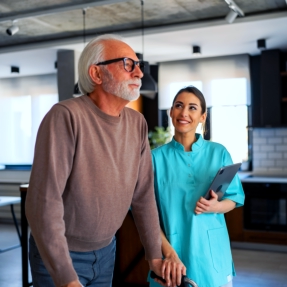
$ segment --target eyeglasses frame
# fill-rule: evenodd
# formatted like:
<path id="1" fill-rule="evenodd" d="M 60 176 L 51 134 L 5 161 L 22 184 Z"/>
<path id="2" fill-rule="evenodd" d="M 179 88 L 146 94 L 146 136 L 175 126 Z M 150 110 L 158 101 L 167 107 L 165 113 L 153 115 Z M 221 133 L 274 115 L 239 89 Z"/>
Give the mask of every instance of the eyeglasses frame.
<path id="1" fill-rule="evenodd" d="M 144 74 L 144 61 L 138 60 L 140 61 L 136 61 L 130 58 L 126 57 L 121 57 L 123 58 L 117 58 L 109 60 L 96 63 L 96 65 L 106 65 L 117 62 L 122 61 L 123 61 L 124 65 L 124 69 L 128 72 L 132 73 L 137 65 Z M 131 71 L 127 71 L 125 67 L 125 62 L 127 59 L 131 60 L 133 63 L 133 67 Z"/>

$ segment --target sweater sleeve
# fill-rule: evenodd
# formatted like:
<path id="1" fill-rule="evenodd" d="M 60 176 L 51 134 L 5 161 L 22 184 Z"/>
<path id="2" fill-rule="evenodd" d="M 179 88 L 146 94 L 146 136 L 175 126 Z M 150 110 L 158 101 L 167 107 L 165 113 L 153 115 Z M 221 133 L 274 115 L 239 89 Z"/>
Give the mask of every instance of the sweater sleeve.
<path id="1" fill-rule="evenodd" d="M 65 234 L 65 226 L 63 218 L 64 214 L 64 210 L 62 196 L 65 189 L 66 182 L 72 169 L 75 143 L 75 139 L 73 131 L 73 122 L 70 113 L 66 107 L 56 104 L 48 113 L 43 120 L 39 128 L 36 141 L 34 158 L 26 201 L 26 215 L 34 238 L 44 263 L 54 282 L 57 287 L 77 279 L 78 277 L 73 267 L 69 252 Z"/>
<path id="2" fill-rule="evenodd" d="M 142 131 L 142 135 L 143 140 L 140 163 L 137 182 L 132 202 L 132 212 L 139 234 L 142 243 L 145 249 L 146 258 L 147 260 L 156 259 L 162 259 L 160 230 L 158 214 L 155 199 L 154 190 L 153 169 L 152 171 L 151 154 L 147 134 L 147 126 L 145 121 Z"/>

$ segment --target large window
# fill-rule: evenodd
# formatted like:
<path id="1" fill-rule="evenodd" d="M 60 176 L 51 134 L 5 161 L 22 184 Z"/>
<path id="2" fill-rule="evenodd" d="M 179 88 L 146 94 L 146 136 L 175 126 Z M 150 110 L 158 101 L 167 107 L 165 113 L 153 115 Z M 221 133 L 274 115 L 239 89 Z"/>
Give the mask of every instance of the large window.
<path id="1" fill-rule="evenodd" d="M 32 96 L 28 95 L 18 96 L 0 97 L 0 132 L 1 136 L 0 147 L 0 164 L 5 165 L 28 165 L 32 164 L 33 158 L 36 135 L 41 121 L 50 108 L 56 103 L 58 102 L 58 94 L 42 94 L 44 95 Z"/>

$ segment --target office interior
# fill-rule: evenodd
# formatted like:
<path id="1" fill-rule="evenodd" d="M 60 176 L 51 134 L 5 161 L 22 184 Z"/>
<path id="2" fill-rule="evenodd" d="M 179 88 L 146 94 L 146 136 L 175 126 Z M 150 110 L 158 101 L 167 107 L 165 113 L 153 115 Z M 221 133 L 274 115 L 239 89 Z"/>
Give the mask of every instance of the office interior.
<path id="1" fill-rule="evenodd" d="M 188 85 L 194 85 L 202 91 L 206 99 L 209 114 L 208 123 L 209 129 L 206 139 L 222 143 L 230 150 L 234 162 L 243 162 L 239 173 L 246 196 L 245 205 L 225 215 L 237 274 L 233 282 L 234 287 L 287 286 L 287 72 L 287 0 L 250 1 L 246 0 L 128 0 L 95 1 L 85 0 L 45 0 L 2 0 L 0 6 L 0 197 L 20 198 L 26 188 L 20 185 L 29 183 L 35 139 L 40 122 L 49 109 L 59 101 L 78 96 L 75 87 L 78 78 L 77 63 L 81 52 L 87 43 L 96 36 L 107 33 L 119 34 L 150 67 L 149 75 L 154 84 L 148 92 L 142 92 L 138 100 L 128 105 L 142 113 L 146 119 L 151 137 L 158 126 L 166 130 L 169 126 L 169 140 L 173 133 L 168 115 L 173 96 L 181 88 Z M 148 266 L 144 258 L 144 252 L 130 213 L 129 212 L 118 234 L 117 258 L 115 267 L 114 286 L 149 286 L 146 281 Z M 10 204 L 0 205 L 0 285 L 13 287 L 28 286 L 23 280 L 22 246 L 1 253 L 2 249 L 21 244 L 12 216 Z M 21 214 L 21 202 L 13 204 L 20 234 L 23 218 Z M 32 282 L 28 269 L 28 281 Z"/>

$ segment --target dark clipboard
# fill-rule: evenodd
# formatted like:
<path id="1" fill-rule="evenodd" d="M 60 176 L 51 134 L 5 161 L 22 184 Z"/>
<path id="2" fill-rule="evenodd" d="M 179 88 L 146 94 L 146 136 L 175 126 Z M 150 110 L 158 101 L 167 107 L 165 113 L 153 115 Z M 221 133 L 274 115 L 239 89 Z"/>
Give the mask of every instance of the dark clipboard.
<path id="1" fill-rule="evenodd" d="M 210 199 L 210 190 L 212 190 L 217 193 L 218 197 L 218 200 L 221 200 L 225 193 L 229 185 L 238 171 L 241 165 L 241 163 L 238 163 L 227 166 L 221 167 L 218 171 L 207 191 L 204 197 L 206 199 Z"/>

